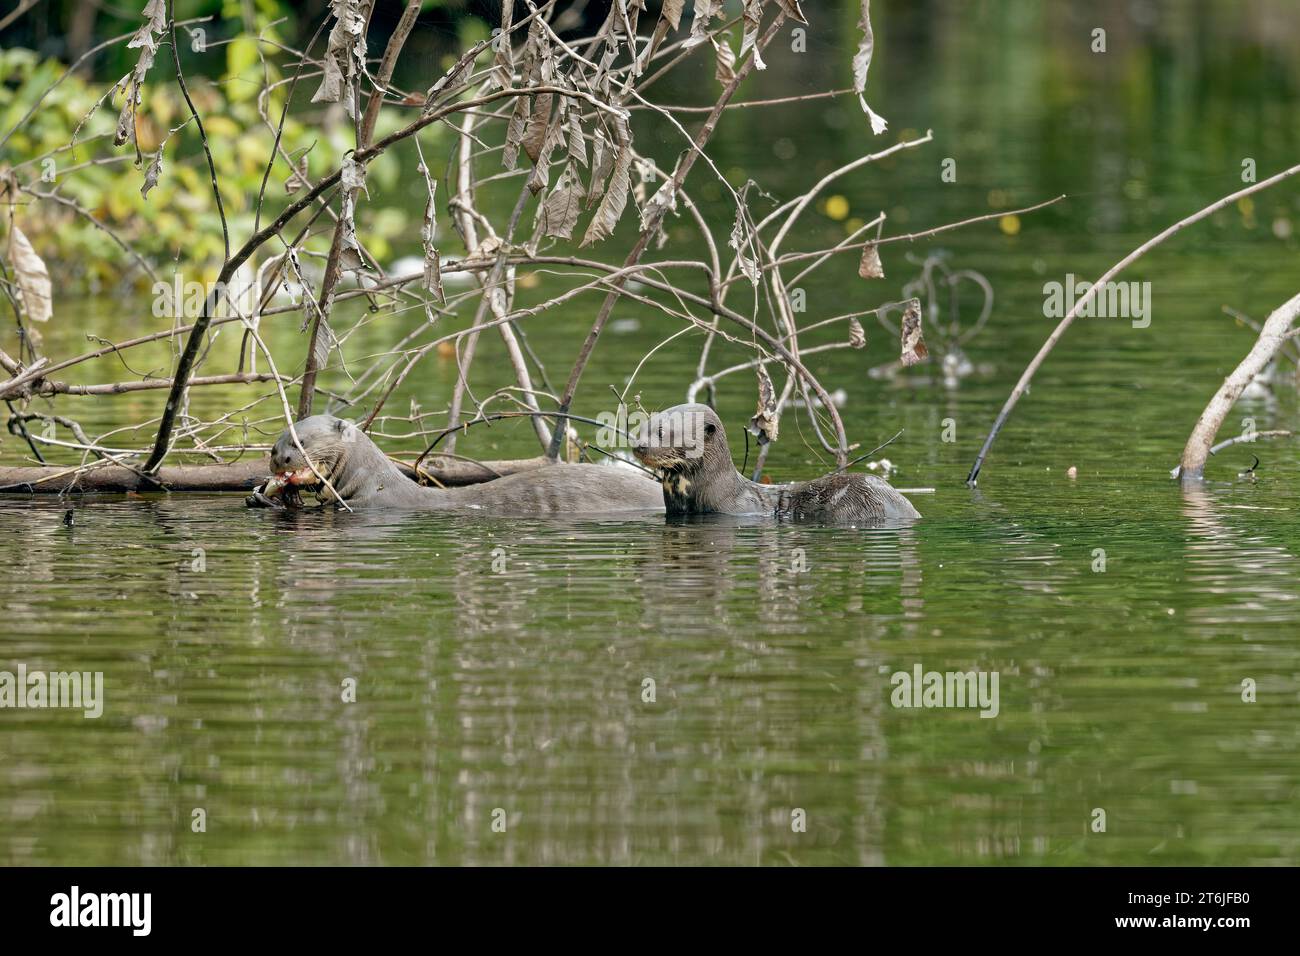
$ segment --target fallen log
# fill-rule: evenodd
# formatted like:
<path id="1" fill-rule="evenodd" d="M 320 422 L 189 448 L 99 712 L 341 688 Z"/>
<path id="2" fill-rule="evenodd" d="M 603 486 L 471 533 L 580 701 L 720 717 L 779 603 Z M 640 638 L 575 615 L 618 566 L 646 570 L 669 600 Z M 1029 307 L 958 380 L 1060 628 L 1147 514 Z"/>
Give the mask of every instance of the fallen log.
<path id="1" fill-rule="evenodd" d="M 0 493 L 22 494 L 76 492 L 118 493 L 129 492 L 248 492 L 271 476 L 271 468 L 266 457 L 260 456 L 229 464 L 180 465 L 163 467 L 152 478 L 125 466 L 96 461 L 80 468 L 76 466 L 32 466 L 0 467 Z M 432 455 L 421 464 L 421 472 L 427 481 L 451 487 L 474 484 L 552 464 L 544 457 L 525 459 L 476 462 L 471 460 Z M 414 481 L 416 473 L 408 464 L 397 462 L 399 469 Z"/>

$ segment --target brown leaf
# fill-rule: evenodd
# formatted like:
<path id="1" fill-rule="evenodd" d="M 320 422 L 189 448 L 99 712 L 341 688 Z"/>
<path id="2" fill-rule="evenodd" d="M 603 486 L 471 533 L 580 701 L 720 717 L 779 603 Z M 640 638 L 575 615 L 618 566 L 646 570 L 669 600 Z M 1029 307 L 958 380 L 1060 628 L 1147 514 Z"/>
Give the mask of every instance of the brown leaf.
<path id="1" fill-rule="evenodd" d="M 849 344 L 851 348 L 860 349 L 866 347 L 866 338 L 865 331 L 861 323 L 857 317 L 851 317 L 849 323 Z"/>
<path id="2" fill-rule="evenodd" d="M 309 184 L 308 175 L 308 159 L 305 153 L 293 167 L 293 171 L 284 183 L 286 192 L 290 194 Z"/>
<path id="3" fill-rule="evenodd" d="M 710 20 L 723 15 L 724 0 L 694 0 L 694 14 L 689 38 L 682 44 L 683 48 L 690 48 L 708 40 Z"/>
<path id="4" fill-rule="evenodd" d="M 866 279 L 875 279 L 884 278 L 885 275 L 877 246 L 872 243 L 867 245 L 863 249 L 859 267 L 859 277 Z"/>
<path id="5" fill-rule="evenodd" d="M 166 5 L 164 0 L 151 0 L 144 9 L 142 15 L 149 21 L 147 25 L 154 33 L 161 33 L 165 31 L 167 23 Z"/>
<path id="6" fill-rule="evenodd" d="M 120 146 L 133 139 L 135 135 L 134 120 L 135 94 L 135 87 L 133 83 L 128 90 L 127 97 L 119 114 L 117 125 L 113 142 L 115 146 Z"/>
<path id="7" fill-rule="evenodd" d="M 157 186 L 162 169 L 163 147 L 160 145 L 146 170 L 144 182 L 141 189 L 142 196 L 147 199 L 149 191 Z"/>
<path id="8" fill-rule="evenodd" d="M 558 112 L 547 128 L 535 162 L 534 168 L 527 182 L 527 186 L 533 195 L 537 195 L 548 186 L 551 157 L 556 149 L 566 146 L 566 127 Z"/>
<path id="9" fill-rule="evenodd" d="M 542 206 L 543 234 L 547 236 L 570 239 L 577 222 L 585 192 L 581 181 L 571 164 L 562 175 L 555 188 L 547 197 Z"/>
<path id="10" fill-rule="evenodd" d="M 685 4 L 685 0 L 663 0 L 661 17 L 668 22 L 674 31 L 680 28 L 680 21 Z"/>
<path id="11" fill-rule="evenodd" d="M 342 97 L 343 77 L 342 70 L 334 56 L 327 55 L 324 61 L 324 69 L 321 83 L 312 98 L 311 102 L 338 102 Z"/>
<path id="12" fill-rule="evenodd" d="M 575 108 L 569 110 L 567 119 L 568 125 L 568 151 L 571 160 L 584 166 L 588 166 L 586 144 L 582 129 L 580 111 Z"/>
<path id="13" fill-rule="evenodd" d="M 314 345 L 313 360 L 313 367 L 317 369 L 324 369 L 328 363 L 328 357 L 336 342 L 335 336 L 327 321 L 322 316 L 319 321 L 319 327 Z"/>
<path id="14" fill-rule="evenodd" d="M 748 224 L 743 201 L 737 207 L 736 214 L 728 243 L 737 253 L 737 265 L 740 270 L 749 280 L 756 288 L 761 278 L 761 274 L 757 261 L 749 255 L 752 244 L 752 234 Z"/>
<path id="15" fill-rule="evenodd" d="M 854 89 L 858 96 L 861 107 L 868 116 L 873 131 L 877 136 L 887 130 L 887 122 L 869 107 L 865 98 L 865 89 L 868 72 L 873 56 L 874 41 L 870 18 L 870 0 L 861 0 L 861 8 L 859 26 L 863 35 L 852 61 L 854 80 Z"/>
<path id="16" fill-rule="evenodd" d="M 527 130 L 522 141 L 522 146 L 531 161 L 537 163 L 547 136 L 551 118 L 553 94 L 544 93 L 537 96 Z"/>
<path id="17" fill-rule="evenodd" d="M 631 148 L 624 146 L 619 149 L 604 197 L 592 219 L 580 245 L 585 246 L 608 237 L 614 230 L 625 208 L 630 184 L 629 172 L 631 160 Z"/>
<path id="18" fill-rule="evenodd" d="M 23 311 L 30 320 L 38 322 L 47 322 L 52 314 L 51 283 L 46 265 L 17 225 L 13 225 L 11 230 L 10 259 L 20 292 Z"/>
<path id="19" fill-rule="evenodd" d="M 904 367 L 918 364 L 928 357 L 928 350 L 923 339 L 921 303 L 914 297 L 906 303 L 901 325 L 900 362 Z"/>
<path id="20" fill-rule="evenodd" d="M 758 382 L 758 399 L 756 412 L 747 425 L 748 430 L 758 438 L 760 445 L 777 440 L 779 430 L 779 419 L 776 396 L 772 382 L 764 364 L 760 364 L 755 368 Z"/>
<path id="21" fill-rule="evenodd" d="M 777 0 L 778 4 L 786 15 L 792 19 L 802 24 L 807 24 L 808 22 L 801 9 L 799 0 Z"/>
<path id="22" fill-rule="evenodd" d="M 766 70 L 766 65 L 762 59 L 757 44 L 762 17 L 762 0 L 743 0 L 742 12 L 743 28 L 742 42 L 739 57 L 743 58 L 746 53 L 752 48 L 755 69 Z"/>
<path id="23" fill-rule="evenodd" d="M 507 169 L 515 169 L 518 161 L 518 155 L 527 127 L 531 109 L 528 96 L 518 96 L 507 129 L 507 134 L 502 156 L 503 167 Z"/>
<path id="24" fill-rule="evenodd" d="M 735 79 L 734 68 L 736 57 L 725 37 L 714 43 L 716 55 L 715 72 L 715 78 L 721 85 L 726 86 L 732 83 Z"/>
<path id="25" fill-rule="evenodd" d="M 440 253 L 435 244 L 436 238 L 436 181 L 431 177 L 427 168 L 424 164 L 422 159 L 416 170 L 424 177 L 428 194 L 423 221 L 421 227 L 421 236 L 424 255 L 423 276 L 424 288 L 435 295 L 441 303 L 445 304 L 445 296 L 442 285 Z"/>
<path id="26" fill-rule="evenodd" d="M 613 168 L 615 153 L 614 148 L 602 130 L 598 128 L 594 130 L 591 184 L 586 204 L 589 209 L 600 200 L 604 193 L 606 180 Z"/>
<path id="27" fill-rule="evenodd" d="M 502 24 L 499 34 L 494 31 L 493 46 L 495 53 L 491 76 L 495 84 L 502 89 L 510 88 L 513 77 L 513 52 L 511 44 L 511 31 L 513 24 L 513 16 L 514 0 L 502 0 Z"/>

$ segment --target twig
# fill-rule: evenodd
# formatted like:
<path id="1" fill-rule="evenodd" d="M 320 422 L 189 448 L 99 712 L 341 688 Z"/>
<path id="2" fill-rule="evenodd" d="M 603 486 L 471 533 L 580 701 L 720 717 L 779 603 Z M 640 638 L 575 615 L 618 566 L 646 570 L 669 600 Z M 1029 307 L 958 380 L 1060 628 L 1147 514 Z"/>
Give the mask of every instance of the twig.
<path id="1" fill-rule="evenodd" d="M 1021 397 L 1028 389 L 1033 376 L 1084 306 L 1091 302 L 1099 290 L 1116 275 L 1150 250 L 1186 227 L 1201 220 L 1244 197 L 1276 184 L 1300 172 L 1299 164 L 1280 173 L 1220 199 L 1167 228 L 1140 246 L 1101 276 L 1076 302 L 1074 306 L 1060 322 L 1028 365 L 999 413 L 972 466 L 966 480 L 967 485 L 972 487 L 976 484 L 983 464 L 1001 429 Z"/>

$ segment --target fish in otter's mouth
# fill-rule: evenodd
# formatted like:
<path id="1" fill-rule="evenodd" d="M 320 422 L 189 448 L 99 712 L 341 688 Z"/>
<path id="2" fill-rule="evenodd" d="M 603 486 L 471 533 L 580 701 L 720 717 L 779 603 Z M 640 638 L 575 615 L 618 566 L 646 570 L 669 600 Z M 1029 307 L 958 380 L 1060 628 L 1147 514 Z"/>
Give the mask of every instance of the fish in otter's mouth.
<path id="1" fill-rule="evenodd" d="M 346 472 L 348 459 L 346 445 L 359 439 L 360 433 L 352 424 L 328 415 L 315 415 L 297 422 L 279 436 L 269 451 L 271 476 L 248 500 L 248 505 L 270 507 L 302 506 L 300 495 L 304 491 L 314 492 L 320 505 L 334 504 L 343 505 L 342 498 L 334 487 L 342 473 Z"/>
<path id="2" fill-rule="evenodd" d="M 303 507 L 301 495 L 303 491 L 319 493 L 325 486 L 309 466 L 297 469 L 284 470 L 272 476 L 262 485 L 256 488 L 247 500 L 249 506 L 280 507 Z"/>

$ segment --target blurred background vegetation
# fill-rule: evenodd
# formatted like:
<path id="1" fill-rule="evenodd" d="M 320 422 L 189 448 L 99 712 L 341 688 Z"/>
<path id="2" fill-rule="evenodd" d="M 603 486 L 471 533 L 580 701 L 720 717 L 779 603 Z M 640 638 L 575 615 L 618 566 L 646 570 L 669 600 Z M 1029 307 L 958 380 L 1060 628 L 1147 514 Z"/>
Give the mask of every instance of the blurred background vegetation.
<path id="1" fill-rule="evenodd" d="M 1146 172 L 1153 154 L 1186 152 L 1163 185 L 1169 192 L 1188 187 L 1197 167 L 1233 168 L 1241 155 L 1296 154 L 1300 5 L 1289 0 L 1102 0 L 1092 3 L 1009 0 L 876 0 L 877 52 L 872 87 L 908 109 L 893 109 L 894 133 L 935 127 L 943 150 L 963 162 L 958 190 L 976 181 L 999 187 L 980 191 L 977 213 L 1029 194 L 1109 192 L 1086 222 L 1099 230 L 1148 219 Z M 158 190 L 144 200 L 131 149 L 109 146 L 121 92 L 92 109 L 137 60 L 123 41 L 88 56 L 0 150 L 0 168 L 17 167 L 25 182 L 40 174 L 32 159 L 69 144 L 75 129 L 79 148 L 58 154 L 60 189 L 154 261 L 180 258 L 214 273 L 221 252 L 220 229 L 194 131 L 184 128 L 169 141 Z M 328 0 L 176 0 L 177 20 L 207 19 L 190 26 L 180 45 L 181 61 L 209 131 L 235 235 L 246 235 L 273 134 L 259 115 L 258 91 L 279 78 L 328 12 Z M 12 129 L 44 89 L 95 46 L 138 29 L 144 3 L 71 0 L 20 1 L 0 34 L 0 136 Z M 819 0 L 809 7 L 808 55 L 754 76 L 745 95 L 754 98 L 847 86 L 857 4 L 844 0 Z M 427 0 L 394 77 L 397 87 L 417 93 L 426 90 L 465 46 L 486 36 L 499 18 L 498 0 Z M 750 172 L 737 166 L 741 158 L 793 163 L 791 143 L 831 141 L 857 120 L 847 99 L 780 114 L 781 138 L 763 118 L 732 115 L 718 142 L 739 186 Z M 129 259 L 75 212 L 46 203 L 39 220 L 23 225 L 45 257 L 61 263 L 64 288 L 99 287 L 122 276 Z M 386 154 L 371 166 L 371 198 L 362 237 L 381 259 L 415 250 L 418 227 L 396 157 Z M 300 83 L 284 133 L 288 152 L 310 149 L 309 170 L 313 178 L 335 168 L 352 137 L 341 111 L 310 106 L 315 80 Z M 150 153 L 186 115 L 165 46 L 147 79 L 139 126 L 139 148 Z M 661 91 L 666 102 L 707 102 L 713 89 L 699 87 L 711 64 L 670 77 Z M 404 5 L 391 0 L 376 5 L 368 38 L 371 57 L 379 57 Z M 818 173 L 872 143 L 856 136 L 806 158 Z M 1091 24 L 1106 24 L 1110 49 L 1105 57 L 1073 55 Z M 608 0 L 593 0 L 575 17 L 594 27 L 605 16 Z M 857 212 L 832 201 L 825 218 L 852 227 Z M 261 104 L 273 120 L 279 116 L 286 87 L 280 86 Z M 380 133 L 405 120 L 402 109 L 387 109 L 381 117 Z M 724 198 L 710 183 L 699 183 L 704 201 Z M 284 170 L 278 170 L 269 195 L 283 194 Z M 1114 110 L 1097 111 L 1098 90 Z M 1022 148 L 1028 130 L 1037 136 L 1030 149 Z M 776 153 L 753 149 L 761 141 Z"/>
<path id="2" fill-rule="evenodd" d="M 106 90 L 132 69 L 139 53 L 118 42 L 87 58 L 42 104 L 37 114 L 8 140 L 0 164 L 15 166 L 26 161 L 24 181 L 38 177 L 41 169 L 30 161 L 77 140 L 83 147 L 56 155 L 57 171 L 76 165 L 75 176 L 58 179 L 61 194 L 78 202 L 146 257 L 156 260 L 177 257 L 214 274 L 222 253 L 221 230 L 196 135 L 188 128 L 170 140 L 158 188 L 145 200 L 131 150 L 109 148 L 122 93 L 96 107 Z M 287 88 L 280 85 L 259 106 L 259 92 L 284 76 L 283 64 L 295 61 L 283 48 L 302 49 L 329 10 L 326 0 L 286 3 L 269 0 L 183 0 L 175 5 L 177 21 L 196 20 L 181 33 L 181 62 L 208 133 L 234 235 L 246 235 L 253 223 L 253 207 L 273 138 L 258 109 L 278 121 Z M 140 11 L 126 5 L 70 0 L 38 3 L 4 30 L 0 63 L 0 135 L 14 127 L 39 97 L 70 65 L 107 40 L 134 33 L 141 23 Z M 403 55 L 403 77 L 418 77 L 423 91 L 464 46 L 487 36 L 500 5 L 459 0 L 429 0 Z M 62 263 L 64 283 L 86 283 L 90 292 L 121 275 L 129 257 L 76 213 L 47 206 L 31 229 L 46 257 Z M 309 79 L 299 86 L 284 132 L 283 144 L 291 155 L 310 147 L 309 173 L 314 178 L 333 170 L 351 144 L 351 132 L 338 109 L 311 109 L 308 102 L 317 82 Z M 151 154 L 188 115 L 175 80 L 169 49 L 163 46 L 149 75 L 136 130 L 141 151 Z M 366 219 L 367 244 L 380 258 L 391 254 L 390 240 L 414 228 L 403 204 L 393 204 Z M 404 4 L 379 3 L 369 35 L 374 56 L 381 52 Z M 391 190 L 398 174 L 397 160 L 384 155 L 369 168 L 373 183 Z M 119 153 L 106 165 L 81 165 L 107 151 Z M 395 114 L 386 111 L 379 124 L 380 134 L 398 123 Z"/>

